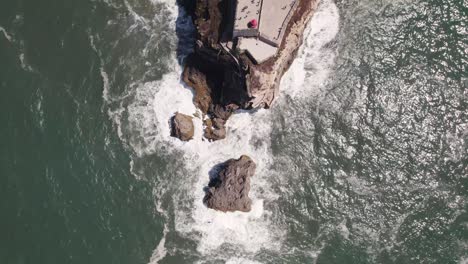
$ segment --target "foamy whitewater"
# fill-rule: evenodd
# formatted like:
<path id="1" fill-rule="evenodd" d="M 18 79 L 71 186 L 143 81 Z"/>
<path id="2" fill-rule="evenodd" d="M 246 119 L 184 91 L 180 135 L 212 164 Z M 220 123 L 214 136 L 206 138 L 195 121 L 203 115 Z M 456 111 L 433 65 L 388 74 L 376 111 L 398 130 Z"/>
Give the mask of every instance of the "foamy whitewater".
<path id="1" fill-rule="evenodd" d="M 12 41 L 12 38 L 8 33 L 3 27 L 0 27 L 0 32 L 2 32 L 6 39 L 10 42 Z"/>
<path id="2" fill-rule="evenodd" d="M 273 223 L 270 212 L 264 208 L 264 204 L 273 201 L 278 198 L 271 186 L 269 179 L 271 175 L 270 168 L 273 162 L 269 139 L 272 128 L 272 111 L 263 109 L 255 112 L 243 112 L 234 114 L 227 123 L 227 139 L 210 143 L 203 139 L 202 122 L 200 118 L 194 118 L 195 132 L 194 139 L 189 142 L 183 142 L 170 136 L 169 118 L 176 112 L 192 115 L 198 112 L 193 103 L 193 92 L 181 82 L 182 67 L 178 64 L 175 51 L 172 56 L 171 71 L 159 81 L 139 84 L 133 101 L 128 108 L 129 119 L 133 130 L 143 136 L 144 141 L 127 141 L 139 158 L 163 150 L 172 153 L 182 153 L 183 162 L 188 172 L 187 176 L 195 179 L 178 179 L 178 181 L 186 181 L 192 184 L 177 194 L 188 195 L 193 204 L 190 212 L 176 206 L 175 219 L 175 230 L 184 236 L 195 238 L 200 234 L 197 250 L 204 256 L 226 243 L 243 249 L 247 253 L 254 253 L 263 248 L 278 251 L 285 236 L 284 229 Z M 281 86 L 282 94 L 292 95 L 296 100 L 306 92 L 312 94 L 317 92 L 326 80 L 330 69 L 333 65 L 335 50 L 323 47 L 333 40 L 338 31 L 339 17 L 337 9 L 332 0 L 322 1 L 304 36 L 304 45 L 300 49 L 298 57 L 284 77 Z M 210 171 L 214 166 L 231 158 L 237 158 L 245 153 L 257 163 L 257 171 L 252 181 L 251 197 L 253 201 L 252 211 L 248 213 L 224 213 L 209 209 L 202 202 L 204 194 L 203 189 L 208 184 Z M 150 263 L 156 263 L 166 255 L 165 238 L 163 238 L 155 250 Z M 179 27 L 190 32 L 193 28 L 188 17 L 183 19 L 179 18 Z M 174 25 L 179 11 L 175 2 L 170 3 Z M 247 263 L 248 259 L 227 257 L 229 263 Z M 303 82 L 312 82 L 317 85 L 309 86 L 310 90 L 306 91 L 301 90 Z M 119 124 L 119 113 L 110 113 L 112 118 Z M 275 107 L 281 108 L 285 105 L 279 100 Z M 101 70 L 105 83 L 108 83 L 106 74 Z M 106 88 L 103 97 L 108 98 Z M 168 234 L 166 225 L 164 235 Z M 167 214 L 160 207 L 161 213 Z"/>

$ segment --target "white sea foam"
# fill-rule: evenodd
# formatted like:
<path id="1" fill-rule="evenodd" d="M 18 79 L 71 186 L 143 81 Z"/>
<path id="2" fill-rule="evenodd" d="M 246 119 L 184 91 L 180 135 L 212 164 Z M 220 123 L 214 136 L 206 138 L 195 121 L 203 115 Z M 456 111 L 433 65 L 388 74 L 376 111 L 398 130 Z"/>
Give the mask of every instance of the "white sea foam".
<path id="1" fill-rule="evenodd" d="M 248 251 L 258 251 L 261 247 L 276 249 L 279 245 L 273 237 L 281 237 L 275 229 L 270 227 L 263 208 L 264 198 L 271 201 L 277 197 L 267 190 L 260 195 L 256 192 L 261 185 L 263 189 L 268 189 L 268 167 L 271 162 L 271 155 L 268 144 L 264 139 L 268 137 L 271 131 L 271 120 L 270 113 L 264 109 L 253 114 L 245 113 L 236 114 L 229 120 L 227 127 L 228 139 L 211 143 L 202 139 L 202 120 L 195 118 L 195 135 L 193 140 L 185 143 L 170 137 L 169 119 L 176 111 L 187 114 L 191 114 L 197 111 L 192 102 L 193 96 L 192 92 L 181 84 L 179 75 L 180 69 L 174 69 L 173 73 L 168 74 L 160 81 L 145 84 L 138 88 L 134 103 L 128 107 L 129 117 L 132 127 L 137 128 L 145 139 L 144 143 L 138 140 L 128 142 L 139 156 L 144 156 L 158 150 L 164 145 L 183 151 L 185 163 L 189 171 L 197 178 L 194 182 L 195 186 L 190 186 L 183 192 L 192 197 L 194 205 L 192 212 L 187 212 L 180 210 L 176 212 L 176 230 L 189 236 L 196 231 L 202 235 L 198 249 L 201 253 L 207 254 L 224 243 L 236 244 L 244 247 Z M 202 190 L 207 184 L 209 180 L 209 170 L 217 164 L 231 158 L 236 158 L 243 154 L 247 154 L 255 160 L 258 166 L 255 181 L 251 194 L 253 201 L 252 211 L 248 213 L 221 213 L 207 208 L 202 202 L 204 194 Z M 173 67 L 179 68 L 177 64 Z"/>
<path id="2" fill-rule="evenodd" d="M 263 208 L 264 198 L 270 201 L 276 198 L 270 190 L 260 194 L 258 192 L 259 186 L 268 190 L 267 172 L 268 166 L 271 162 L 271 154 L 268 148 L 268 143 L 262 139 L 268 138 L 271 129 L 269 112 L 263 109 L 254 114 L 242 113 L 234 115 L 227 124 L 227 132 L 229 136 L 226 140 L 210 143 L 202 139 L 202 120 L 194 118 L 196 130 L 194 140 L 184 143 L 170 136 L 169 120 L 175 111 L 187 114 L 191 114 L 197 111 L 192 102 L 193 96 L 192 92 L 181 84 L 179 74 L 180 68 L 175 62 L 172 73 L 165 75 L 161 81 L 142 84 L 137 90 L 134 102 L 128 108 L 130 126 L 137 131 L 145 141 L 131 140 L 127 142 L 139 157 L 153 153 L 165 146 L 170 146 L 174 149 L 182 150 L 184 154 L 183 158 L 188 169 L 196 179 L 193 186 L 189 186 L 178 195 L 189 195 L 195 205 L 190 213 L 178 208 L 175 214 L 176 231 L 189 236 L 195 232 L 202 234 L 198 249 L 203 254 L 207 254 L 224 243 L 229 243 L 244 247 L 248 251 L 254 252 L 262 248 L 278 249 L 281 229 L 271 227 L 266 217 L 267 213 Z M 253 201 L 252 211 L 248 213 L 221 213 L 207 208 L 202 202 L 204 194 L 202 190 L 207 184 L 209 180 L 209 171 L 213 166 L 230 158 L 236 158 L 243 154 L 247 154 L 255 160 L 258 166 L 251 194 Z M 157 260 L 162 254 L 156 252 L 152 260 Z M 163 252 L 163 243 L 158 246 L 157 252 Z"/>
<path id="3" fill-rule="evenodd" d="M 24 50 L 25 50 L 23 41 L 18 41 L 18 38 L 15 43 L 15 40 L 12 35 L 7 32 L 6 29 L 0 26 L 0 32 L 2 32 L 4 36 L 9 42 L 17 44 L 16 45 L 19 53 L 19 57 L 20 64 L 23 70 L 31 72 L 35 71 L 32 66 L 27 63 L 25 56 Z M 22 19 L 22 17 L 20 16 L 16 16 L 15 23 L 20 23 Z"/>
<path id="4" fill-rule="evenodd" d="M 12 42 L 12 38 L 4 28 L 0 26 L 0 32 L 2 32 L 6 39 L 10 42 Z"/>
<path id="5" fill-rule="evenodd" d="M 110 100 L 109 93 L 109 80 L 108 75 L 105 71 L 104 66 L 104 62 L 102 58 L 102 56 L 99 50 L 97 49 L 94 38 L 90 33 L 89 35 L 90 43 L 91 47 L 93 50 L 98 56 L 100 63 L 100 72 L 103 83 L 103 98 L 105 102 L 108 102 Z"/>
<path id="6" fill-rule="evenodd" d="M 167 234 L 169 230 L 168 229 L 167 225 L 165 225 L 164 228 L 163 232 L 163 236 L 159 243 L 157 247 L 154 251 L 151 257 L 149 264 L 155 264 L 162 260 L 167 254 L 167 250 L 165 247 L 165 243 Z"/>
<path id="7" fill-rule="evenodd" d="M 167 222 L 164 226 L 163 232 L 163 236 L 160 241 L 158 245 L 151 256 L 149 264 L 156 264 L 161 260 L 167 255 L 167 250 L 165 247 L 166 237 L 169 231 L 168 225 Z M 157 211 L 167 217 L 167 212 L 163 210 L 160 201 L 158 201 L 156 205 Z"/>
<path id="8" fill-rule="evenodd" d="M 235 257 L 234 258 L 230 258 L 230 259 L 226 261 L 226 264 L 259 264 L 262 262 L 253 261 L 248 259 Z"/>
<path id="9" fill-rule="evenodd" d="M 263 139 L 268 138 L 271 131 L 271 119 L 265 110 L 252 115 L 245 113 L 235 115 L 229 120 L 227 128 L 228 138 L 222 141 L 211 143 L 197 139 L 185 146 L 193 154 L 187 159 L 187 163 L 193 162 L 195 157 L 197 166 L 199 166 L 198 179 L 192 189 L 193 194 L 194 206 L 192 213 L 188 215 L 183 212 L 178 213 L 176 217 L 176 228 L 179 232 L 186 233 L 197 231 L 202 235 L 198 248 L 201 253 L 206 254 L 225 243 L 235 244 L 244 247 L 246 251 L 255 252 L 262 248 L 276 249 L 279 245 L 272 239 L 282 237 L 277 228 L 273 228 L 266 217 L 267 212 L 263 208 L 264 201 L 271 201 L 276 198 L 271 191 L 268 181 L 268 168 L 271 163 L 271 155 L 268 144 Z M 230 158 L 237 158 L 243 154 L 247 154 L 257 162 L 257 170 L 252 188 L 251 195 L 253 202 L 252 211 L 248 213 L 222 213 L 208 209 L 202 202 L 204 194 L 202 190 L 208 183 L 209 170 L 214 166 Z M 266 193 L 258 194 L 259 186 L 266 190 Z M 260 131 L 254 130 L 261 127 Z"/>
<path id="10" fill-rule="evenodd" d="M 279 250 L 285 235 L 285 229 L 273 222 L 271 213 L 264 208 L 264 204 L 273 202 L 278 198 L 271 185 L 271 167 L 273 163 L 269 137 L 272 131 L 273 112 L 268 110 L 260 110 L 253 113 L 241 112 L 232 116 L 227 123 L 227 139 L 211 143 L 203 139 L 202 122 L 201 118 L 193 118 L 196 129 L 194 139 L 188 142 L 182 142 L 170 136 L 169 120 L 175 111 L 190 115 L 198 112 L 193 103 L 193 93 L 181 83 L 180 76 L 182 69 L 177 62 L 176 55 L 172 54 L 171 71 L 158 81 L 139 84 L 133 95 L 132 103 L 126 108 L 129 130 L 133 135 L 124 135 L 121 122 L 122 112 L 109 113 L 118 127 L 119 135 L 133 150 L 137 158 L 163 150 L 176 151 L 180 153 L 188 172 L 187 179 L 177 179 L 177 181 L 185 181 L 188 185 L 178 184 L 184 188 L 174 195 L 175 217 L 174 221 L 176 231 L 185 236 L 199 239 L 197 250 L 203 255 L 208 255 L 224 244 L 231 244 L 244 249 L 247 256 L 262 249 Z M 334 38 L 338 29 L 338 16 L 336 8 L 331 1 L 324 1 L 321 5 L 306 33 L 304 45 L 301 49 L 299 57 L 282 82 L 283 93 L 298 93 L 305 81 L 324 82 L 335 55 L 323 46 Z M 249 155 L 257 164 L 257 171 L 252 182 L 251 196 L 253 203 L 251 213 L 221 213 L 207 208 L 202 202 L 204 194 L 203 189 L 209 182 L 209 172 L 214 166 L 231 158 L 236 158 L 244 154 Z M 166 255 L 165 236 L 168 232 L 166 226 L 163 238 L 155 250 L 150 263 L 156 263 Z M 169 7 L 173 22 L 179 14 L 175 0 L 162 1 Z M 245 258 L 232 258 L 226 256 L 227 263 L 255 263 Z M 188 211 L 177 202 L 183 197 L 193 205 Z M 104 83 L 108 86 L 108 76 L 101 71 Z M 105 100 L 110 100 L 106 87 L 103 96 Z M 308 67 L 315 68 L 311 72 Z"/>
<path id="11" fill-rule="evenodd" d="M 105 72 L 104 67 L 101 63 L 100 72 L 103 83 L 103 96 L 104 100 L 108 100 L 109 96 L 109 81 L 108 74 Z"/>
<path id="12" fill-rule="evenodd" d="M 318 8 L 304 34 L 304 43 L 300 49 L 297 57 L 292 64 L 290 69 L 283 77 L 281 85 L 281 93 L 290 95 L 295 98 L 299 97 L 303 97 L 305 93 L 310 96 L 315 96 L 321 94 L 331 71 L 334 65 L 335 58 L 337 53 L 335 47 L 326 45 L 334 40 L 339 30 L 339 11 L 332 0 L 322 0 Z"/>
<path id="13" fill-rule="evenodd" d="M 19 56 L 20 64 L 23 70 L 30 72 L 34 72 L 35 71 L 32 66 L 28 64 L 24 53 L 20 53 Z M 20 48 L 20 52 L 22 49 L 23 48 Z"/>
<path id="14" fill-rule="evenodd" d="M 176 0 L 151 0 L 152 3 L 164 3 L 170 12 L 171 13 L 173 22 L 175 23 L 176 20 L 178 15 L 179 9 L 178 5 Z"/>

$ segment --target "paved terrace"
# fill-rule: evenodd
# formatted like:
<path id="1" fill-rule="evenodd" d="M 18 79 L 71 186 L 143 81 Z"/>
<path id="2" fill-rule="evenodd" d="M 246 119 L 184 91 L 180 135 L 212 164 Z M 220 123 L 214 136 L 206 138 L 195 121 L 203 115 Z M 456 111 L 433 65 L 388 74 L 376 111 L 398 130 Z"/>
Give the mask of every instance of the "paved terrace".
<path id="1" fill-rule="evenodd" d="M 233 38 L 241 38 L 239 48 L 248 52 L 254 59 L 257 63 L 261 63 L 270 57 L 275 55 L 283 39 L 286 29 L 291 17 L 300 0 L 235 0 L 236 6 L 235 19 L 233 33 Z M 249 28 L 248 25 L 252 19 L 257 19 L 259 22 L 258 28 L 254 29 Z M 259 38 L 249 40 L 246 38 Z"/>
<path id="2" fill-rule="evenodd" d="M 296 7 L 300 0 L 263 0 L 259 25 L 260 38 L 264 41 L 275 46 L 280 46 L 282 40 L 287 26 Z"/>
<path id="3" fill-rule="evenodd" d="M 253 19 L 260 20 L 260 13 L 262 4 L 262 0 L 233 0 L 237 2 L 236 5 L 235 19 L 234 26 L 233 37 L 244 37 L 248 36 L 253 37 L 260 35 L 258 29 L 252 29 L 248 27 L 249 22 Z"/>
<path id="4" fill-rule="evenodd" d="M 239 38 L 238 45 L 239 50 L 244 50 L 248 52 L 255 61 L 256 63 L 260 63 L 267 60 L 268 59 L 276 54 L 278 50 L 278 48 L 271 45 L 258 39 L 259 38 Z"/>

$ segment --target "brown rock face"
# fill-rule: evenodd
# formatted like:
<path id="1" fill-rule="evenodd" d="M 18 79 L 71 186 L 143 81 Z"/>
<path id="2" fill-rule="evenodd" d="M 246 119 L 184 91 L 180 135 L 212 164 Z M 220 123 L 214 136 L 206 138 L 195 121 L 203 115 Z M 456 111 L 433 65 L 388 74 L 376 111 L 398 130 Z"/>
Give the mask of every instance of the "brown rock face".
<path id="1" fill-rule="evenodd" d="M 229 212 L 238 211 L 247 212 L 251 210 L 251 204 L 252 202 L 248 195 L 250 190 L 250 178 L 255 174 L 256 165 L 253 160 L 243 154 L 238 160 L 232 159 L 220 165 L 219 172 L 215 173 L 212 177 L 209 184 L 204 198 L 204 202 L 208 208 L 224 212 L 231 211 Z"/>
<path id="2" fill-rule="evenodd" d="M 225 120 L 220 118 L 215 118 L 211 119 L 208 119 L 204 121 L 205 126 L 204 133 L 204 137 L 210 140 L 217 140 L 224 139 L 226 136 Z"/>
<path id="3" fill-rule="evenodd" d="M 290 20 L 277 55 L 262 63 L 257 65 L 251 64 L 246 79 L 248 94 L 251 98 L 250 103 L 252 108 L 270 108 L 279 93 L 279 86 L 281 79 L 284 74 L 290 67 L 297 54 L 299 48 L 302 44 L 304 31 L 314 12 L 318 5 L 319 0 L 300 0 L 298 7 Z"/>
<path id="4" fill-rule="evenodd" d="M 171 136 L 174 137 L 178 138 L 183 141 L 188 141 L 192 139 L 194 134 L 194 127 L 192 117 L 187 115 L 182 114 L 177 112 L 171 119 Z"/>
<path id="5" fill-rule="evenodd" d="M 186 67 L 183 73 L 183 79 L 186 84 L 191 87 L 195 90 L 194 104 L 198 108 L 205 114 L 209 111 L 210 106 L 212 103 L 211 90 L 207 83 L 206 76 L 205 74 L 195 67 Z"/>

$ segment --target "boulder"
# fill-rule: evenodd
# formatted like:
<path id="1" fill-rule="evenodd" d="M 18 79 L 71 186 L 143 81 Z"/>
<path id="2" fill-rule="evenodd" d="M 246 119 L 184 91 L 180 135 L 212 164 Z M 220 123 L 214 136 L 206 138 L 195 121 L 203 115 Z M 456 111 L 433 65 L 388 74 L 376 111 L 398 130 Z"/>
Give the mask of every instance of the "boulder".
<path id="1" fill-rule="evenodd" d="M 171 136 L 174 137 L 178 138 L 183 141 L 188 141 L 192 139 L 194 135 L 194 127 L 192 117 L 187 115 L 183 114 L 177 112 L 171 119 Z"/>
<path id="2" fill-rule="evenodd" d="M 247 212 L 251 210 L 251 204 L 252 202 L 248 195 L 250 190 L 250 178 L 255 174 L 256 164 L 250 157 L 243 155 L 238 160 L 231 159 L 220 165 L 214 169 L 208 186 L 206 189 L 206 193 L 203 201 L 208 208 L 224 212 L 229 212 L 238 211 Z"/>

